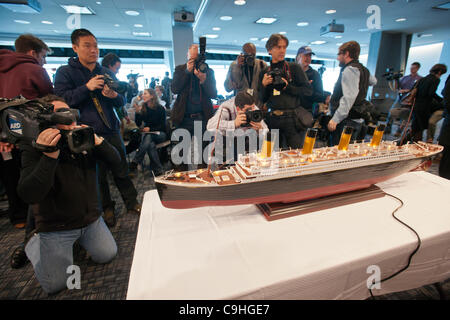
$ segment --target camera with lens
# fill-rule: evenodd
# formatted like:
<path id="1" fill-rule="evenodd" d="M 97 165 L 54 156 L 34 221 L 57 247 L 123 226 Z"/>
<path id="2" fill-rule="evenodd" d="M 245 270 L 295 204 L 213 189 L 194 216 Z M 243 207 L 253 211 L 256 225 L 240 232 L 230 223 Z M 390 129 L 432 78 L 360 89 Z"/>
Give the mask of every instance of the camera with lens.
<path id="1" fill-rule="evenodd" d="M 29 100 L 22 97 L 12 99 L 0 98 L 0 140 L 3 142 L 8 142 L 13 144 L 30 143 L 37 149 L 43 152 L 53 152 L 67 146 L 72 153 L 79 153 L 90 150 L 94 147 L 94 130 L 90 127 L 77 128 L 72 130 L 60 130 L 62 136 L 56 147 L 50 147 L 41 145 L 36 143 L 37 138 L 41 132 L 48 128 L 55 127 L 56 124 L 69 125 L 76 121 L 79 117 L 79 111 L 75 109 L 60 109 L 54 112 L 54 105 L 44 103 L 39 100 Z"/>
<path id="2" fill-rule="evenodd" d="M 246 123 L 240 126 L 243 127 L 249 127 L 252 125 L 249 123 L 254 122 L 261 122 L 264 118 L 264 112 L 261 110 L 248 110 L 245 112 L 246 118 Z"/>
<path id="3" fill-rule="evenodd" d="M 251 54 L 250 54 L 244 53 L 246 54 L 242 54 L 244 60 L 244 64 L 248 66 L 253 66 L 255 61 L 255 55 Z"/>
<path id="4" fill-rule="evenodd" d="M 286 84 L 282 78 L 283 78 L 283 73 L 281 69 L 277 68 L 276 68 L 266 73 L 273 78 L 273 81 L 271 85 L 273 88 L 279 91 L 281 91 L 286 85 Z"/>
<path id="5" fill-rule="evenodd" d="M 206 46 L 206 37 L 199 37 L 199 54 L 195 61 L 195 68 L 201 72 L 204 73 L 206 73 L 208 68 L 208 64 L 206 64 L 206 52 L 205 54 Z"/>
<path id="6" fill-rule="evenodd" d="M 403 75 L 402 71 L 394 72 L 394 69 L 392 68 L 387 68 L 386 71 L 386 73 L 382 75 L 387 81 L 396 80 L 397 80 L 404 76 Z"/>
<path id="7" fill-rule="evenodd" d="M 128 91 L 129 83 L 121 81 L 116 80 L 107 73 L 104 73 L 103 75 L 104 83 L 111 89 L 120 94 L 123 94 Z"/>

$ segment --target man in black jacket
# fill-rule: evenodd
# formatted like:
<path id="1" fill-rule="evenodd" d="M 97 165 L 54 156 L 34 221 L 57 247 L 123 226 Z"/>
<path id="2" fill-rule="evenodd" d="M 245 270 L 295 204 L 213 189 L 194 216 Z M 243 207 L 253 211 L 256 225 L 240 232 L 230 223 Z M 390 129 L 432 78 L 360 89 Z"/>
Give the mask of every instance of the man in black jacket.
<path id="1" fill-rule="evenodd" d="M 295 125 L 297 123 L 295 110 L 299 106 L 302 96 L 310 96 L 313 92 L 312 88 L 305 73 L 296 62 L 288 63 L 284 60 L 289 41 L 284 35 L 278 34 L 272 34 L 266 44 L 266 49 L 272 57 L 270 67 L 263 72 L 261 81 L 263 86 L 263 101 L 269 109 L 269 113 L 267 118 L 267 122 L 269 129 L 280 129 L 281 138 L 286 140 L 287 147 L 296 148 L 302 148 L 305 130 Z"/>
<path id="2" fill-rule="evenodd" d="M 201 134 L 205 133 L 207 121 L 213 116 L 214 112 L 212 105 L 211 99 L 217 97 L 216 80 L 215 82 L 214 71 L 208 67 L 205 73 L 198 70 L 194 64 L 199 54 L 199 48 L 197 44 L 192 44 L 188 51 L 188 59 L 187 63 L 176 67 L 172 82 L 172 92 L 178 95 L 171 112 L 171 119 L 176 129 L 184 129 L 188 130 L 192 138 L 194 137 L 194 126 L 196 122 L 201 129 Z M 194 148 L 195 144 L 192 139 L 191 147 L 202 155 L 203 152 Z M 202 140 L 197 142 L 201 147 Z M 190 169 L 196 166 L 189 166 Z"/>
<path id="3" fill-rule="evenodd" d="M 120 132 L 119 120 L 114 108 L 122 107 L 125 103 L 125 98 L 104 84 L 104 74 L 108 73 L 111 77 L 115 77 L 113 73 L 106 68 L 100 66 L 97 61 L 99 53 L 96 37 L 87 29 L 77 29 L 72 32 L 71 38 L 73 50 L 77 53 L 78 57 L 69 59 L 69 64 L 61 67 L 57 71 L 55 78 L 55 93 L 64 98 L 70 107 L 80 110 L 80 122 L 94 128 L 95 133 L 101 136 L 116 148 L 121 157 L 120 163 L 111 168 L 103 162 L 99 162 L 99 181 L 102 204 L 106 221 L 112 226 L 115 224 L 114 208 L 115 204 L 111 197 L 107 177 L 107 171 L 111 170 L 115 183 L 121 194 L 123 200 L 129 213 L 140 213 L 140 206 L 137 200 L 137 192 L 129 175 L 125 152 L 125 147 Z"/>
<path id="4" fill-rule="evenodd" d="M 96 175 L 96 159 L 100 158 L 112 165 L 120 163 L 120 157 L 117 151 L 104 139 L 95 135 L 95 145 L 94 149 L 76 155 L 70 151 L 61 133 L 76 128 L 76 122 L 69 125 L 56 125 L 56 128 L 49 128 L 41 132 L 36 141 L 36 145 L 51 146 L 58 146 L 57 151 L 41 152 L 30 144 L 23 145 L 22 164 L 22 169 L 17 192 L 26 203 L 33 204 L 36 223 L 36 228 L 35 232 L 26 245 L 25 251 L 34 268 L 36 276 L 44 291 L 48 293 L 54 293 L 66 288 L 69 266 L 73 265 L 73 245 L 76 240 L 89 252 L 93 261 L 100 263 L 106 263 L 113 259 L 117 252 L 117 246 L 109 230 L 101 217 L 101 210 L 98 198 Z M 69 107 L 59 97 L 46 97 L 43 101 L 52 103 L 56 110 Z"/>
<path id="5" fill-rule="evenodd" d="M 323 85 L 321 77 L 318 71 L 314 70 L 310 65 L 312 61 L 312 55 L 316 55 L 309 46 L 303 46 L 299 48 L 297 53 L 296 60 L 306 74 L 310 83 L 311 83 L 313 90 L 313 94 L 310 96 L 302 96 L 301 105 L 315 116 L 318 112 L 314 108 L 315 103 L 329 103 L 329 96 L 324 93 L 323 89 Z"/>

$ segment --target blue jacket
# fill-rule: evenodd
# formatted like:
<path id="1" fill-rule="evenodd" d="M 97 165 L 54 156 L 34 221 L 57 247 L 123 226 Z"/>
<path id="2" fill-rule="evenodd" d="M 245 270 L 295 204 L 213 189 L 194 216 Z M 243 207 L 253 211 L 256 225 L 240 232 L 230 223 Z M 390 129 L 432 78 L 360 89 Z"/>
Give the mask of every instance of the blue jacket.
<path id="1" fill-rule="evenodd" d="M 91 126 L 97 135 L 107 135 L 118 134 L 120 129 L 120 123 L 114 107 L 122 107 L 125 103 L 125 97 L 119 94 L 115 99 L 108 98 L 102 95 L 101 90 L 94 90 L 92 93 L 98 98 L 106 117 L 111 127 L 111 129 L 106 126 L 102 120 L 97 110 L 91 97 L 91 91 L 87 88 L 86 83 L 95 75 L 108 73 L 113 76 L 112 72 L 97 63 L 95 68 L 92 72 L 81 64 L 78 58 L 71 57 L 68 62 L 68 65 L 62 66 L 58 69 L 55 76 L 54 91 L 57 95 L 63 97 L 67 103 L 72 108 L 80 109 L 80 119 L 79 123 L 85 124 Z"/>

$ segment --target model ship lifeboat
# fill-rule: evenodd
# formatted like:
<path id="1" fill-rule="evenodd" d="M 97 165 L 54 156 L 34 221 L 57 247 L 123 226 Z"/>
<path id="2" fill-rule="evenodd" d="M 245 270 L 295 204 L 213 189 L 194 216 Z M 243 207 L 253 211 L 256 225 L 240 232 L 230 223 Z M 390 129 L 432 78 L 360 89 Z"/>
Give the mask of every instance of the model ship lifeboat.
<path id="1" fill-rule="evenodd" d="M 338 150 L 337 146 L 314 149 L 310 154 L 303 154 L 302 149 L 273 152 L 270 157 L 263 157 L 258 153 L 242 154 L 236 163 L 224 169 L 212 171 L 205 169 L 183 172 L 170 171 L 163 175 L 155 178 L 156 187 L 162 203 L 165 207 L 180 209 L 207 206 L 218 206 L 301 201 L 367 188 L 374 184 L 387 180 L 416 169 L 443 150 L 442 146 L 420 142 L 398 146 L 392 141 L 382 141 L 376 148 L 367 143 L 355 143 L 348 145 L 347 150 Z"/>

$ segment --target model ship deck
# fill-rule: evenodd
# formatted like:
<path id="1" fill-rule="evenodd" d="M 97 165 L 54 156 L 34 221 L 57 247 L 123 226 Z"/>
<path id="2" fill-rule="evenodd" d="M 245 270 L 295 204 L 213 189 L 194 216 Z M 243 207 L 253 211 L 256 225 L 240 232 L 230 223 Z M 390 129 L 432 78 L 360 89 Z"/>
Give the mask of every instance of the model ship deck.
<path id="1" fill-rule="evenodd" d="M 222 170 L 210 171 L 206 169 L 202 169 L 184 172 L 169 172 L 157 178 L 155 182 L 196 187 L 207 186 L 223 186 L 291 177 L 360 167 L 424 157 L 431 156 L 442 151 L 443 146 L 421 143 L 410 144 L 398 146 L 392 141 L 382 141 L 378 147 L 373 147 L 366 143 L 358 143 L 350 144 L 347 151 L 339 151 L 337 146 L 314 149 L 311 154 L 302 154 L 302 149 L 274 152 L 271 158 L 266 158 L 257 153 L 241 155 L 235 165 Z"/>

